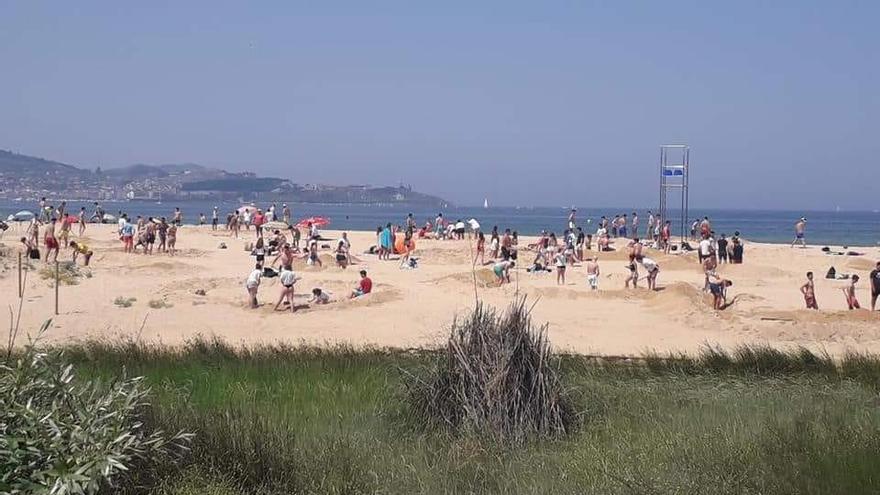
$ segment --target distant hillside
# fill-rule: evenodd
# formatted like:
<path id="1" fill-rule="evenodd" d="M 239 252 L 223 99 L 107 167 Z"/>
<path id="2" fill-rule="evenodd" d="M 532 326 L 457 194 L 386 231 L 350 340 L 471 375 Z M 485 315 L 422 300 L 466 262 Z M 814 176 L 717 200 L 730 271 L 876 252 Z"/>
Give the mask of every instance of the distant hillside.
<path id="1" fill-rule="evenodd" d="M 85 171 L 71 165 L 35 157 L 19 154 L 5 150 L 0 150 L 0 172 L 7 173 L 32 174 L 43 175 L 48 172 L 53 173 L 60 173 L 81 174 Z"/>
<path id="2" fill-rule="evenodd" d="M 191 163 L 154 165 L 140 163 L 125 167 L 92 170 L 58 162 L 0 150 L 0 197 L 21 198 L 57 197 L 71 199 L 244 199 L 252 200 L 275 199 L 308 203 L 414 204 L 444 206 L 447 202 L 441 198 L 414 191 L 411 186 L 383 187 L 356 184 L 351 186 L 296 184 L 284 178 L 260 177 L 248 172 L 235 173 Z"/>

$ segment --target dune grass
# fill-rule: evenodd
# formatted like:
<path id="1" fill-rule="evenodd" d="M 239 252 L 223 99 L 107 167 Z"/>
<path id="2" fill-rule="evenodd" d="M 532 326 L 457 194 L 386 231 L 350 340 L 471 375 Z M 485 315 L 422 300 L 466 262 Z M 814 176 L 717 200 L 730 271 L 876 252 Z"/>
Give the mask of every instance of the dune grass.
<path id="1" fill-rule="evenodd" d="M 404 371 L 429 366 L 437 354 L 395 351 L 273 346 L 237 349 L 216 340 L 199 339 L 177 350 L 133 344 L 87 343 L 67 350 L 81 374 L 112 377 L 124 366 L 130 374 L 143 374 L 153 388 L 154 406 L 147 418 L 150 425 L 196 432 L 192 453 L 181 466 L 154 466 L 140 471 L 120 493 L 190 494 L 361 493 L 678 493 L 711 494 L 778 493 L 875 493 L 880 483 L 880 361 L 873 356 L 854 355 L 838 361 L 801 350 L 786 353 L 756 346 L 728 352 L 710 348 L 697 356 L 649 356 L 640 362 L 613 362 L 562 355 L 561 376 L 575 394 L 582 425 L 573 435 L 509 446 L 472 434 L 427 432 L 413 423 L 413 413 L 405 401 Z"/>

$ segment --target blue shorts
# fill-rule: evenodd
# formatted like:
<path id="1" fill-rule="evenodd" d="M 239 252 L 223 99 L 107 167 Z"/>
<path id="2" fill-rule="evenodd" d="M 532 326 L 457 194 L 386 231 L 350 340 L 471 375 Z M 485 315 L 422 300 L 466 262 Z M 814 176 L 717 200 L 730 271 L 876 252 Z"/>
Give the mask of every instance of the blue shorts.
<path id="1" fill-rule="evenodd" d="M 796 239 L 802 239 L 804 238 L 804 234 L 802 233 L 797 233 L 796 235 Z"/>

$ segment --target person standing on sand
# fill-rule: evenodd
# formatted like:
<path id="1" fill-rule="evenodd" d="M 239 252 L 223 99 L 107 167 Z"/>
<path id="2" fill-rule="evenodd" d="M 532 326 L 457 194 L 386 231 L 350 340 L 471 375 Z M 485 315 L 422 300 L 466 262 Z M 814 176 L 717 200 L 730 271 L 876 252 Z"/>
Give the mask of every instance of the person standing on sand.
<path id="1" fill-rule="evenodd" d="M 493 266 L 493 271 L 496 276 L 500 286 L 505 283 L 510 283 L 510 278 L 509 273 L 510 269 L 515 266 L 515 262 L 512 260 L 505 260 L 497 263 Z"/>
<path id="2" fill-rule="evenodd" d="M 58 237 L 59 245 L 62 245 L 68 248 L 70 228 L 72 224 L 69 216 L 62 214 L 58 217 L 61 221 L 60 229 Z M 60 210 L 63 212 L 63 206 Z"/>
<path id="3" fill-rule="evenodd" d="M 671 226 L 671 221 L 667 220 L 663 226 L 660 233 L 660 237 L 663 248 L 665 254 L 669 254 L 670 250 Z"/>
<path id="4" fill-rule="evenodd" d="M 482 231 L 477 234 L 476 254 L 475 252 L 474 262 L 475 264 L 478 256 L 480 261 L 481 266 L 485 264 L 485 236 Z"/>
<path id="5" fill-rule="evenodd" d="M 294 285 L 300 278 L 295 275 L 290 265 L 284 265 L 278 279 L 281 283 L 281 290 L 279 299 L 274 308 L 274 311 L 278 311 L 282 304 L 287 304 L 292 314 L 297 310 L 294 303 Z"/>
<path id="6" fill-rule="evenodd" d="M 289 226 L 292 217 L 291 214 L 291 210 L 285 202 L 282 206 L 282 214 L 284 223 L 288 224 Z"/>
<path id="7" fill-rule="evenodd" d="M 86 212 L 85 207 L 81 207 L 78 217 L 78 222 L 79 226 L 78 237 L 82 237 L 86 229 Z"/>
<path id="8" fill-rule="evenodd" d="M 90 259 L 93 255 L 93 251 L 85 244 L 81 242 L 74 241 L 70 241 L 68 246 L 72 248 L 73 252 L 72 257 L 72 261 L 75 265 L 77 258 L 77 256 L 81 254 L 84 258 L 84 266 L 89 266 Z"/>
<path id="9" fill-rule="evenodd" d="M 733 285 L 732 281 L 722 278 L 716 274 L 712 273 L 713 281 L 709 281 L 709 290 L 713 297 L 713 310 L 723 310 L 726 306 L 726 292 L 727 288 Z"/>
<path id="10" fill-rule="evenodd" d="M 722 233 L 720 238 L 717 242 L 717 254 L 719 263 L 727 263 L 728 259 L 728 241 L 726 238 L 726 234 Z"/>
<path id="11" fill-rule="evenodd" d="M 555 256 L 555 262 L 557 274 L 557 285 L 565 285 L 565 277 L 566 265 L 567 257 L 564 251 L 559 250 Z"/>
<path id="12" fill-rule="evenodd" d="M 568 229 L 573 230 L 576 228 L 576 214 L 577 210 L 576 208 L 572 208 L 568 217 Z"/>
<path id="13" fill-rule="evenodd" d="M 172 223 L 178 226 L 182 225 L 182 213 L 179 207 L 176 207 L 173 216 Z"/>
<path id="14" fill-rule="evenodd" d="M 165 217 L 161 217 L 159 224 L 156 226 L 156 230 L 158 238 L 157 252 L 167 252 L 167 234 L 169 226 Z"/>
<path id="15" fill-rule="evenodd" d="M 656 241 L 657 239 L 652 236 L 655 225 L 655 217 L 651 210 L 648 210 L 648 217 L 646 233 L 646 238 L 651 238 Z"/>
<path id="16" fill-rule="evenodd" d="M 587 280 L 591 290 L 598 290 L 598 285 L 600 273 L 600 270 L 597 256 L 593 256 L 586 264 Z"/>
<path id="17" fill-rule="evenodd" d="M 636 260 L 643 265 L 647 272 L 647 281 L 648 289 L 652 291 L 656 290 L 656 280 L 660 270 L 659 265 L 652 259 L 648 257 L 640 256 Z"/>
<path id="18" fill-rule="evenodd" d="M 625 267 L 629 270 L 629 273 L 625 279 L 625 288 L 629 289 L 630 281 L 634 289 L 637 288 L 637 284 L 639 277 L 637 266 L 634 260 Z"/>
<path id="19" fill-rule="evenodd" d="M 858 275 L 853 275 L 850 283 L 847 287 L 842 289 L 843 293 L 844 293 L 847 304 L 849 310 L 857 309 L 861 308 L 856 295 L 856 284 L 860 279 Z"/>
<path id="20" fill-rule="evenodd" d="M 807 281 L 799 288 L 805 300 L 806 309 L 810 309 L 819 310 L 815 295 L 815 289 L 812 271 L 806 273 Z"/>
<path id="21" fill-rule="evenodd" d="M 799 242 L 802 248 L 806 248 L 805 238 L 806 218 L 802 216 L 795 224 L 794 228 L 795 230 L 795 237 L 791 245 L 792 248 Z"/>
<path id="22" fill-rule="evenodd" d="M 46 247 L 46 255 L 45 262 L 49 263 L 49 255 L 54 249 L 54 256 L 53 261 L 56 261 L 59 253 L 59 245 L 55 235 L 55 229 L 57 220 L 55 218 L 51 218 L 44 235 L 44 244 Z"/>
<path id="23" fill-rule="evenodd" d="M 246 286 L 249 296 L 249 302 L 250 308 L 255 309 L 259 307 L 257 297 L 258 290 L 260 285 L 263 272 L 261 263 L 257 263 L 253 271 L 251 272 L 246 281 Z"/>
<path id="24" fill-rule="evenodd" d="M 178 227 L 175 223 L 169 226 L 167 233 L 167 252 L 172 256 L 174 256 L 176 252 L 176 242 Z"/>
<path id="25" fill-rule="evenodd" d="M 631 225 L 632 234 L 634 238 L 638 237 L 639 222 L 639 218 L 637 212 L 634 211 L 632 214 Z"/>
<path id="26" fill-rule="evenodd" d="M 218 227 L 219 217 L 218 207 L 214 205 L 212 212 L 212 231 L 216 231 Z"/>
<path id="27" fill-rule="evenodd" d="M 871 286 L 871 311 L 876 311 L 876 303 L 879 296 L 880 298 L 880 261 L 878 261 L 875 266 L 875 269 L 870 272 Z"/>

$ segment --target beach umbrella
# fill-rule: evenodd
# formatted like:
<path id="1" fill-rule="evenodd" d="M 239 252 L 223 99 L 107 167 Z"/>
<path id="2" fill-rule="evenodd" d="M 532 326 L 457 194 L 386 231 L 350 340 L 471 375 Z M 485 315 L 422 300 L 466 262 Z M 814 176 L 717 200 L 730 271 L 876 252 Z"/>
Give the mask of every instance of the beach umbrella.
<path id="1" fill-rule="evenodd" d="M 32 211 L 22 210 L 8 217 L 8 221 L 25 221 L 30 220 L 36 217 L 36 216 Z"/>
<path id="2" fill-rule="evenodd" d="M 248 210 L 252 213 L 256 212 L 257 208 L 258 209 L 256 205 L 252 204 L 241 205 L 237 210 L 237 214 L 242 214 L 246 211 L 244 210 Z"/>
<path id="3" fill-rule="evenodd" d="M 324 217 L 316 217 L 312 217 L 306 218 L 299 221 L 296 225 L 299 228 L 304 228 L 308 227 L 310 223 L 318 227 L 322 227 L 326 226 L 330 224 L 330 220 Z"/>

